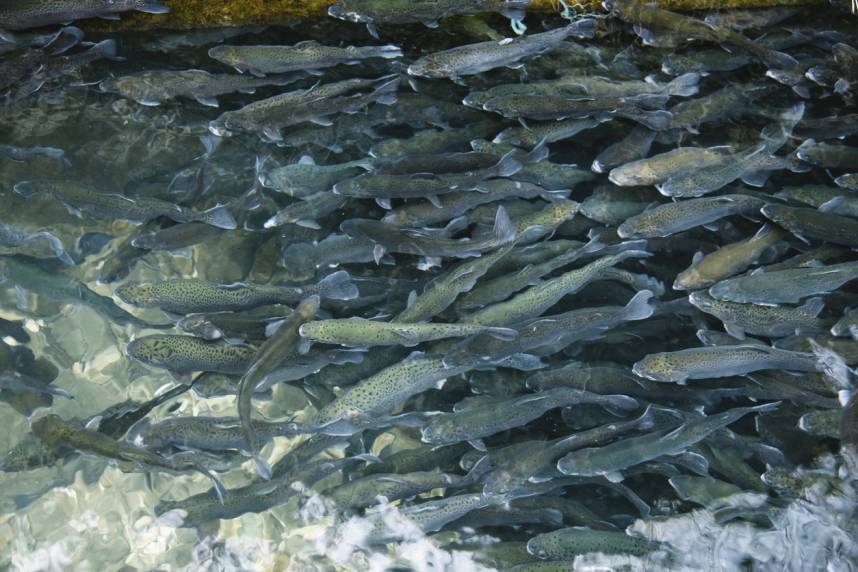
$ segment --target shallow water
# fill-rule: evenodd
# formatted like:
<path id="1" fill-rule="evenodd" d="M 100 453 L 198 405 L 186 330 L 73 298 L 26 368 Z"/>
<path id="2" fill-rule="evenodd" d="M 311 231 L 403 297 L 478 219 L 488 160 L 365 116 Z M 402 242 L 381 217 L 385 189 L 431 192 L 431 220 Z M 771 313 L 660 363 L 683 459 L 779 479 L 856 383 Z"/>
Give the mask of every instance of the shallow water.
<path id="1" fill-rule="evenodd" d="M 309 355 L 325 358 L 253 397 L 253 417 L 269 421 L 324 422 L 336 438 L 316 456 L 290 457 L 308 435 L 278 436 L 265 442 L 258 456 L 275 468 L 271 486 L 290 493 L 265 510 L 191 524 L 183 500 L 210 490 L 213 482 L 192 468 L 168 472 L 65 442 L 49 460 L 21 468 L 4 456 L 0 476 L 0 567 L 12 570 L 794 570 L 854 570 L 858 563 L 854 399 L 846 406 L 854 383 L 855 331 L 833 339 L 827 331 L 856 305 L 855 281 L 803 294 L 800 304 L 821 296 L 822 311 L 784 334 L 790 305 L 758 300 L 742 340 L 732 319 L 729 338 L 721 319 L 685 302 L 690 292 L 672 287 L 699 251 L 707 254 L 754 236 L 767 223 L 780 236 L 746 263 L 711 282 L 785 262 L 818 248 L 831 251 L 793 266 L 806 269 L 855 261 L 854 194 L 837 176 L 858 170 L 848 162 L 809 161 L 794 152 L 807 140 L 854 146 L 854 99 L 848 83 L 820 85 L 802 74 L 776 82 L 760 61 L 693 79 L 694 89 L 617 114 L 627 100 L 582 115 L 579 133 L 543 142 L 534 133 L 557 125 L 539 105 L 520 121 L 461 103 L 470 94 L 507 83 L 537 87 L 564 77 L 671 82 L 662 65 L 678 57 L 719 57 L 717 44 L 701 41 L 666 47 L 643 46 L 627 22 L 597 14 L 598 38 L 568 40 L 517 69 L 502 67 L 452 80 L 409 77 L 406 67 L 428 53 L 512 33 L 503 15 L 444 19 L 440 28 L 380 25 L 378 41 L 361 25 L 334 20 L 302 25 L 211 32 L 86 34 L 86 41 L 115 40 L 121 59 L 95 61 L 43 83 L 38 67 L 17 76 L 0 111 L 0 222 L 28 233 L 48 232 L 63 248 L 45 238 L 1 248 L 2 370 L 35 385 L 0 390 L 0 450 L 41 446 L 30 425 L 54 413 L 87 437 L 121 424 L 112 446 L 145 447 L 148 427 L 169 418 L 237 417 L 236 385 L 248 362 L 221 376 L 209 355 L 184 368 L 136 353 L 129 342 L 150 335 L 192 335 L 177 325 L 185 315 L 213 310 L 203 295 L 189 295 L 197 309 L 166 311 L 120 293 L 128 284 L 176 278 L 205 280 L 237 292 L 245 284 L 294 293 L 235 310 L 243 325 L 217 332 L 229 343 L 259 347 L 294 306 L 336 270 L 349 273 L 334 295 L 323 288 L 318 320 L 353 317 L 405 322 L 402 312 L 420 314 L 411 322 L 480 323 L 497 328 L 492 333 L 437 341 L 392 333 L 392 346 L 350 349 L 315 342 Z M 217 96 L 219 109 L 182 97 L 155 106 L 113 93 L 107 80 L 147 70 L 234 71 L 207 55 L 213 45 L 292 45 L 310 39 L 329 45 L 400 45 L 404 56 L 289 73 L 288 84 Z M 770 176 L 752 178 L 760 163 L 705 195 L 750 194 L 754 206 L 645 236 L 616 229 L 655 204 L 672 203 L 653 184 L 620 188 L 609 168 L 683 147 L 753 149 L 781 128 L 785 140 L 768 155 Z M 771 410 L 753 411 L 694 441 L 650 456 L 621 451 L 618 458 L 640 460 L 565 476 L 556 471 L 559 453 L 504 494 L 483 489 L 501 474 L 482 457 L 531 440 L 511 457 L 520 461 L 558 439 L 652 415 L 651 421 L 588 443 L 586 447 L 638 445 L 642 436 L 661 431 L 655 445 L 664 448 L 675 430 L 732 409 L 779 402 Z M 811 63 L 845 81 L 856 69 L 836 42 L 856 45 L 853 17 L 826 4 L 743 33 L 758 40 L 774 37 L 807 70 Z M 385 169 L 402 177 L 383 195 L 349 198 L 317 217 L 304 213 L 278 225 L 265 221 L 307 197 L 290 197 L 275 171 L 310 159 L 318 165 L 361 162 L 336 181 L 339 194 L 348 180 Z M 280 93 L 318 90 L 350 78 L 386 79 L 345 92 L 366 94 L 398 76 L 399 84 L 347 112 L 301 116 L 303 99 L 275 121 L 223 134 L 221 114 Z M 347 511 L 333 503 L 342 484 L 371 473 L 373 465 L 418 446 L 440 459 L 401 472 L 444 470 L 451 480 L 407 494 L 404 500 Z M 565 401 L 505 426 L 502 421 L 535 405 L 528 399 L 483 414 L 489 430 L 444 441 L 437 451 L 421 442 L 437 415 L 547 392 L 554 385 L 602 394 L 629 393 L 639 404 Z M 653 354 L 702 347 L 698 332 L 745 351 L 752 342 L 798 351 L 783 370 L 735 365 L 715 352 L 682 386 L 636 364 Z M 238 228 L 221 229 L 197 221 L 173 250 L 144 250 L 131 240 L 181 223 L 174 212 L 128 216 L 128 202 L 156 199 L 200 213 L 224 204 Z M 449 164 L 472 147 L 495 155 L 440 192 L 481 193 L 483 204 L 440 215 L 425 197 L 407 193 Z M 271 495 L 248 452 L 234 446 L 199 457 L 231 496 L 250 484 L 253 498 Z M 821 226 L 767 218 L 760 210 L 788 186 L 826 185 L 825 198 L 812 205 L 791 197 L 788 206 L 810 208 L 841 196 Z M 728 86 L 749 98 L 716 111 L 717 101 L 700 107 L 689 122 L 653 133 L 633 119 L 676 105 L 704 98 Z M 565 527 L 588 527 L 599 542 L 540 563 L 532 538 Z M 564 275 L 624 250 L 631 252 L 603 275 L 594 272 L 541 306 L 527 296 Z M 459 267 L 494 260 L 444 304 L 420 315 L 430 291 Z M 352 219 L 388 220 L 412 212 L 410 236 L 329 239 L 358 228 Z M 427 503 L 474 494 L 476 508 L 422 529 Z M 652 144 L 595 173 L 589 167 L 606 148 L 633 133 Z M 129 412 L 176 387 L 194 386 L 126 425 L 111 407 L 131 399 Z M 362 400 L 337 408 L 328 403 L 399 367 L 411 367 Z M 645 290 L 634 312 L 586 330 L 583 311 L 602 306 L 601 321 Z M 82 184 L 87 197 L 61 190 L 27 196 L 24 180 Z M 330 200 L 333 183 L 316 174 L 290 186 L 291 193 L 318 192 Z M 5 146 L 60 148 L 65 157 L 6 157 Z M 555 15 L 527 16 L 529 35 L 568 23 Z M 513 153 L 471 140 L 512 140 L 514 134 L 535 139 Z M 358 457 L 304 483 L 315 462 Z M 295 325 L 282 365 L 303 364 Z M 680 495 L 675 477 L 722 488 Z M 11 49 L 0 55 L 0 66 L 23 61 L 28 49 Z M 508 173 L 488 172 L 502 158 L 522 163 Z M 158 454 L 188 459 L 182 440 Z M 636 555 L 621 542 L 632 538 L 651 547 Z M 518 233 L 498 236 L 507 212 Z M 430 146 L 427 129 L 451 138 Z M 598 237 L 579 258 L 560 259 Z M 823 430 L 809 423 L 807 413 L 830 422 Z M 696 159 L 682 177 L 705 172 Z M 562 97 L 587 96 L 580 83 Z M 367 332 L 347 323 L 352 339 Z M 521 185 L 542 184 L 527 196 Z M 839 116 L 829 127 L 814 120 Z M 608 453 L 594 451 L 597 466 Z"/>

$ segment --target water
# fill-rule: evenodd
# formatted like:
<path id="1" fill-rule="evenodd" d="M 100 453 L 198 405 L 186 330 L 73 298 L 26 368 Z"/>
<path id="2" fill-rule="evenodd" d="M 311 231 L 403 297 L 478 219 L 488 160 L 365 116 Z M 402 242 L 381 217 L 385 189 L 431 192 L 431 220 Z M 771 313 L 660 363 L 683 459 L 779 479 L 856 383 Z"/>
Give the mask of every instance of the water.
<path id="1" fill-rule="evenodd" d="M 0 222 L 40 237 L 3 248 L 0 315 L 3 332 L 0 450 L 46 450 L 50 457 L 21 468 L 6 454 L 0 476 L 0 564 L 9 570 L 746 570 L 854 570 L 857 563 L 854 401 L 848 406 L 857 346 L 846 325 L 835 339 L 827 331 L 855 305 L 855 282 L 800 295 L 804 302 L 822 296 L 820 316 L 784 314 L 789 305 L 739 306 L 750 318 L 716 316 L 685 302 L 689 293 L 758 267 L 772 273 L 803 252 L 818 252 L 803 268 L 854 261 L 854 196 L 839 176 L 856 170 L 848 150 L 809 159 L 810 140 L 847 146 L 853 143 L 850 51 L 836 43 L 856 44 L 851 16 L 825 4 L 743 33 L 788 53 L 818 74 L 791 74 L 704 40 L 676 47 L 641 46 L 627 22 L 598 15 L 598 40 L 569 39 L 517 70 L 501 66 L 452 81 L 409 77 L 407 67 L 423 55 L 512 33 L 502 15 L 444 19 L 440 28 L 379 25 L 381 40 L 371 39 L 365 27 L 332 19 L 303 25 L 208 32 L 85 34 L 88 41 L 114 40 L 121 59 L 100 59 L 52 76 L 57 58 L 13 76 L 6 105 L 0 109 Z M 227 489 L 223 506 L 215 500 L 211 480 L 187 464 L 189 439 L 157 452 L 179 469 L 168 473 L 91 444 L 109 434 L 111 448 L 152 446 L 152 425 L 174 418 L 230 418 L 220 428 L 238 433 L 236 387 L 251 353 L 234 345 L 259 348 L 302 298 L 322 293 L 317 320 L 356 317 L 402 323 L 390 346 L 352 349 L 315 342 L 308 354 L 298 353 L 299 322 L 286 320 L 279 335 L 286 358 L 268 388 L 251 401 L 254 420 L 299 422 L 333 437 L 290 433 L 265 440 L 255 460 L 244 445 L 191 454 Z M 122 98 L 112 80 L 147 70 L 233 71 L 207 55 L 213 45 L 292 45 L 310 39 L 329 45 L 398 45 L 405 55 L 289 73 L 253 93 L 228 92 L 209 100 Z M 705 196 L 743 193 L 752 206 L 649 232 L 640 218 L 615 229 L 654 203 L 671 204 L 653 185 L 618 187 L 612 168 L 681 147 L 715 148 L 676 178 L 707 172 L 702 164 L 780 137 L 773 155 Z M 759 207 L 783 199 L 807 209 L 841 196 L 822 225 L 773 218 L 758 253 L 707 282 L 671 288 L 695 256 L 752 238 L 767 220 Z M 770 411 L 754 411 L 677 449 L 603 466 L 610 448 L 592 454 L 596 477 L 573 456 L 571 477 L 557 472 L 557 460 L 581 447 L 642 445 L 647 434 L 662 432 L 655 445 L 665 447 L 671 430 L 732 409 L 778 402 Z M 610 88 L 634 97 L 650 86 L 593 80 L 669 82 L 681 73 L 682 57 L 739 66 L 671 84 L 669 100 L 651 96 L 614 117 L 627 99 L 562 120 L 574 127 L 537 145 L 558 122 L 543 115 L 553 103 Z M 127 294 L 128 284 L 180 278 L 229 285 L 225 297 L 251 284 L 281 295 L 212 317 L 216 329 L 182 317 L 219 309 L 200 293 L 185 298 L 190 309 Z M 343 93 L 376 100 L 338 99 L 339 108 L 301 115 L 309 100 L 300 98 L 276 119 L 249 128 L 220 114 L 281 93 L 318 90 L 355 77 L 373 80 Z M 653 354 L 702 347 L 701 340 L 739 347 L 730 357 L 718 352 L 684 386 L 634 377 L 632 365 Z M 128 347 L 132 340 L 162 334 L 219 336 L 220 374 L 209 353 L 190 367 Z M 508 99 L 480 109 L 475 94 L 509 84 L 535 91 L 564 78 L 569 82 L 518 118 Z M 512 328 L 470 338 L 416 339 L 406 323 L 429 321 Z M 532 399 L 555 387 L 631 396 L 639 407 L 595 405 L 591 395 L 543 408 Z M 747 359 L 753 342 L 799 352 L 785 370 L 728 366 L 726 360 Z M 540 554 L 535 537 L 568 527 L 588 527 L 596 540 L 564 553 Z M 52 451 L 33 433 L 50 413 L 70 422 L 79 439 Z M 145 250 L 130 243 L 167 228 L 184 232 L 170 250 Z M 412 190 L 432 179 L 426 171 L 459 179 L 436 187 L 444 214 Z M 421 442 L 421 428 L 454 411 L 456 435 L 433 431 L 437 450 Z M 347 189 L 378 171 L 402 179 L 362 197 Z M 436 230 L 405 235 L 355 219 L 399 221 Z M 246 498 L 230 519 L 196 518 L 200 497 L 216 512 Z M 555 15 L 527 16 L 529 35 L 568 23 Z M 282 167 L 352 163 L 339 174 L 283 172 Z M 271 217 L 313 194 L 327 209 Z M 151 198 L 191 210 L 130 213 Z M 17 64 L 33 52 L 1 46 L 0 65 Z M 607 270 L 565 274 L 626 250 Z M 791 319 L 823 347 L 773 327 Z M 379 473 L 393 473 L 350 495 L 344 485 Z M 196 214 L 225 205 L 229 217 L 191 223 Z M 391 504 L 380 502 L 407 479 L 421 481 Z M 826 184 L 823 194 L 785 195 L 787 187 Z M 632 133 L 638 152 L 604 150 Z M 51 192 L 24 196 L 46 179 L 60 182 Z M 689 113 L 675 106 L 723 94 Z M 517 152 L 488 143 L 496 138 L 521 145 Z M 314 286 L 338 270 L 335 289 Z M 659 379 L 658 363 L 634 371 Z M 271 485 L 259 478 L 267 463 L 274 469 Z M 302 457 L 306 440 L 325 444 Z M 366 330 L 342 322 L 352 339 Z M 64 54 L 73 58 L 91 48 L 77 45 Z M 465 266 L 474 281 L 450 277 Z M 390 463 L 418 450 L 399 470 Z M 838 131 L 815 120 L 835 116 Z M 527 293 L 552 291 L 543 304 Z M 33 156 L 12 155 L 6 145 L 30 151 Z M 518 227 L 515 248 L 506 219 Z M 676 40 L 661 32 L 647 42 Z"/>

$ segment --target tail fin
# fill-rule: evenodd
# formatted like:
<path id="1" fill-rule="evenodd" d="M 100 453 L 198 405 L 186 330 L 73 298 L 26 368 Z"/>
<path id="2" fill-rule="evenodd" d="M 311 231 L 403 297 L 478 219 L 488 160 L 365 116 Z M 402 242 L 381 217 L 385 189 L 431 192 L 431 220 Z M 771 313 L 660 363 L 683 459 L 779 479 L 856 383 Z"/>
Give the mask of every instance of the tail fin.
<path id="1" fill-rule="evenodd" d="M 225 205 L 218 205 L 199 214 L 197 220 L 218 228 L 229 230 L 237 229 L 237 222 L 227 206 Z"/>
<path id="2" fill-rule="evenodd" d="M 117 49 L 116 41 L 112 39 L 108 39 L 98 43 L 90 49 L 91 53 L 100 55 L 102 57 L 113 60 L 119 60 Z"/>
<path id="3" fill-rule="evenodd" d="M 649 300 L 654 296 L 652 291 L 644 290 L 637 293 L 627 304 L 623 310 L 623 318 L 627 321 L 642 320 L 651 316 L 655 309 L 649 304 Z"/>
<path id="4" fill-rule="evenodd" d="M 328 299 L 347 300 L 356 299 L 359 295 L 358 288 L 352 283 L 350 275 L 344 270 L 340 270 L 329 275 L 323 279 L 318 284 L 318 289 L 317 293 L 320 297 Z"/>
<path id="5" fill-rule="evenodd" d="M 68 26 L 61 29 L 45 44 L 44 49 L 54 55 L 58 55 L 64 53 L 69 49 L 80 43 L 84 36 L 83 30 L 73 26 Z"/>
<path id="6" fill-rule="evenodd" d="M 497 210 L 495 221 L 492 231 L 493 242 L 497 245 L 505 244 L 515 239 L 516 235 L 516 227 L 510 218 L 503 206 L 499 206 Z"/>
<path id="7" fill-rule="evenodd" d="M 652 111 L 644 110 L 627 110 L 622 112 L 618 112 L 618 115 L 621 115 L 637 122 L 655 131 L 663 131 L 669 129 L 673 116 L 669 111 L 661 110 Z"/>
<path id="8" fill-rule="evenodd" d="M 679 76 L 669 82 L 666 86 L 666 92 L 673 96 L 687 97 L 697 94 L 699 90 L 699 86 L 700 74 L 696 72 L 691 72 Z"/>
<path id="9" fill-rule="evenodd" d="M 34 236 L 45 238 L 49 243 L 57 258 L 67 265 L 74 265 L 74 261 L 67 252 L 66 252 L 62 243 L 58 238 L 49 232 L 45 231 L 36 232 Z"/>
<path id="10" fill-rule="evenodd" d="M 516 173 L 522 169 L 523 165 L 518 158 L 518 154 L 521 152 L 517 149 L 513 149 L 504 155 L 496 165 L 492 169 L 496 177 L 508 177 Z"/>

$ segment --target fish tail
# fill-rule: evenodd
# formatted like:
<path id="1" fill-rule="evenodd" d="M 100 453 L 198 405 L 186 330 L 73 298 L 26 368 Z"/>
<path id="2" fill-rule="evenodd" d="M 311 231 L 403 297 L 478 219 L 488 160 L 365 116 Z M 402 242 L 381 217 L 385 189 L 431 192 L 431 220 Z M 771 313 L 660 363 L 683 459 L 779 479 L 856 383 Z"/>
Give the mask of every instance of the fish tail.
<path id="1" fill-rule="evenodd" d="M 653 292 L 646 290 L 642 290 L 636 294 L 627 304 L 622 311 L 624 321 L 629 321 L 642 320 L 651 316 L 654 310 L 649 301 L 654 296 Z"/>
<path id="2" fill-rule="evenodd" d="M 123 59 L 118 56 L 117 45 L 116 41 L 112 39 L 108 39 L 98 43 L 90 49 L 90 53 L 99 55 L 102 57 L 113 60 L 118 60 Z"/>
<path id="3" fill-rule="evenodd" d="M 358 297 L 359 293 L 358 288 L 354 285 L 348 272 L 344 270 L 340 270 L 327 276 L 318 283 L 318 295 L 323 298 L 342 300 L 350 300 Z"/>
<path id="4" fill-rule="evenodd" d="M 691 72 L 678 76 L 667 84 L 667 93 L 673 96 L 681 96 L 685 97 L 695 95 L 699 90 L 699 86 L 700 74 L 696 72 Z"/>
<path id="5" fill-rule="evenodd" d="M 518 157 L 520 150 L 514 149 L 504 155 L 500 160 L 493 168 L 495 175 L 499 177 L 508 177 L 516 173 L 521 170 L 523 166 Z"/>
<path id="6" fill-rule="evenodd" d="M 497 211 L 494 225 L 492 230 L 492 234 L 495 244 L 499 245 L 507 243 L 515 239 L 516 233 L 516 228 L 506 211 L 504 207 L 500 206 Z"/>
<path id="7" fill-rule="evenodd" d="M 227 205 L 218 205 L 198 214 L 198 221 L 203 222 L 212 226 L 223 229 L 230 230 L 237 228 L 237 222 Z"/>
<path id="8" fill-rule="evenodd" d="M 74 261 L 67 252 L 66 252 L 62 243 L 55 235 L 47 231 L 39 231 L 32 236 L 35 238 L 40 237 L 46 239 L 50 245 L 57 258 L 69 266 L 74 265 Z"/>

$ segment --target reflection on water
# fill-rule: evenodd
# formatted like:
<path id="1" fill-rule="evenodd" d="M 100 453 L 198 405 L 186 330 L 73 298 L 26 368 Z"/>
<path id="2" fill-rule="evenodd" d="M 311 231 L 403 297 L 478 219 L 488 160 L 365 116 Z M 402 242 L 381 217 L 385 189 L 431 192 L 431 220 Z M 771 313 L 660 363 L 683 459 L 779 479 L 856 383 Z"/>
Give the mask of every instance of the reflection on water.
<path id="1" fill-rule="evenodd" d="M 618 0 L 596 15 L 527 15 L 525 35 L 519 4 L 347 2 L 332 9 L 330 20 L 287 27 L 98 35 L 61 23 L 103 13 L 73 2 L 63 15 L 39 5 L 0 7 L 0 247 L 0 406 L 5 430 L 0 433 L 0 563 L 13 570 L 743 570 L 852 570 L 857 562 L 855 473 L 858 462 L 853 366 L 858 362 L 854 279 L 858 276 L 852 83 L 858 75 L 852 17 L 833 6 L 682 15 Z M 160 13 L 158 2 L 136 5 Z"/>

